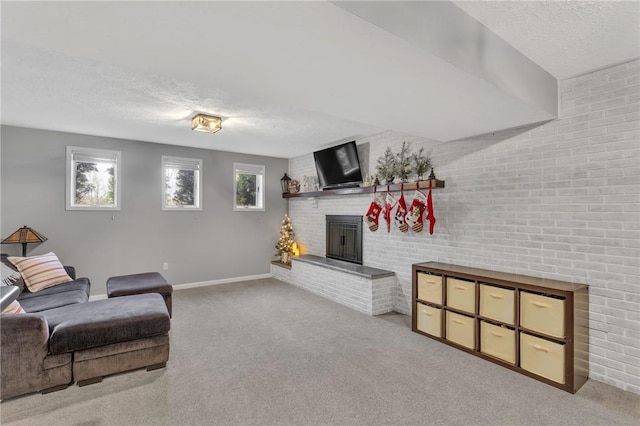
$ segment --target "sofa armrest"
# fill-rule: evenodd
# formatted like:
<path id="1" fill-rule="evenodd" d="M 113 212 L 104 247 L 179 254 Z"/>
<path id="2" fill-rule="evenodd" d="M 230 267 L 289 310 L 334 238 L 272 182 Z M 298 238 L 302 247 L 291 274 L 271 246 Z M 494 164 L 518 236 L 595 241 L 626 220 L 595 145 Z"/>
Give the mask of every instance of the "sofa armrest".
<path id="1" fill-rule="evenodd" d="M 12 358 L 15 356 L 20 356 L 20 362 L 25 362 L 24 355 L 27 352 L 38 353 L 42 358 L 47 355 L 48 351 L 49 331 L 48 324 L 45 317 L 39 314 L 3 314 L 0 319 L 0 343 L 2 347 L 1 355 L 3 369 L 2 367 L 3 376 L 6 369 L 5 358 L 9 363 L 19 361 Z"/>
<path id="2" fill-rule="evenodd" d="M 0 344 L 2 348 L 0 353 L 1 373 L 1 381 L 0 398 L 5 398 L 22 393 L 26 390 L 40 388 L 42 381 L 44 361 L 48 353 L 49 341 L 49 333 L 47 321 L 41 314 L 5 314 L 0 316 Z"/>
<path id="3" fill-rule="evenodd" d="M 72 266 L 66 266 L 65 264 L 64 268 L 68 275 L 74 280 L 76 279 L 76 272 L 74 267 Z"/>

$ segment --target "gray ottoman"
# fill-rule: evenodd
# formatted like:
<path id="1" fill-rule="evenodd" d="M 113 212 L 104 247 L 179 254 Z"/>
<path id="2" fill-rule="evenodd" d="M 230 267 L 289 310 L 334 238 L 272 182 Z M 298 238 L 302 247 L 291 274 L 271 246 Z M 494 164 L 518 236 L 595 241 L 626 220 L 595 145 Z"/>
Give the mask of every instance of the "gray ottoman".
<path id="1" fill-rule="evenodd" d="M 148 272 L 129 275 L 109 277 L 106 284 L 108 298 L 147 293 L 158 293 L 163 297 L 170 317 L 172 316 L 172 294 L 173 288 L 165 279 L 162 275 L 156 272 Z"/>

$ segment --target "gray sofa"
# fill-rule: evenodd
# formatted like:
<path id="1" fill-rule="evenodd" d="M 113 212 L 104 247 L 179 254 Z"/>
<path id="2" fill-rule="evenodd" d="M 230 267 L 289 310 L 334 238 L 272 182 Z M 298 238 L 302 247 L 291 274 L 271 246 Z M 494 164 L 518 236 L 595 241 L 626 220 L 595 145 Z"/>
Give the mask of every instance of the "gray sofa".
<path id="1" fill-rule="evenodd" d="M 65 388 L 74 381 L 81 385 L 102 381 L 102 376 L 140 368 L 154 369 L 164 367 L 169 357 L 169 315 L 162 296 L 158 294 L 142 294 L 89 302 L 90 281 L 86 278 L 76 278 L 74 268 L 65 267 L 73 281 L 51 287 L 32 294 L 24 289 L 17 299 L 27 314 L 2 314 L 0 320 L 0 357 L 1 377 L 0 396 L 2 400 L 23 394 L 40 391 L 44 393 Z"/>

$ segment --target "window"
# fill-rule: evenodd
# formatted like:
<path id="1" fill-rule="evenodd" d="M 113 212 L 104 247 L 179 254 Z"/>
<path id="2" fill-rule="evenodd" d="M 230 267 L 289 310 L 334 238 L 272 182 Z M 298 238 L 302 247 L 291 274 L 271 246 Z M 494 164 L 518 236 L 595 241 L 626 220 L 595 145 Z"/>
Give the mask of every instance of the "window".
<path id="1" fill-rule="evenodd" d="M 198 159 L 164 156 L 162 156 L 162 168 L 163 172 L 162 193 L 162 210 L 202 210 L 202 160 Z"/>
<path id="2" fill-rule="evenodd" d="M 120 210 L 120 182 L 121 152 L 105 150 L 67 146 L 66 159 L 66 186 L 67 190 L 66 203 L 66 210 Z"/>
<path id="3" fill-rule="evenodd" d="M 260 165 L 234 163 L 234 210 L 239 211 L 264 211 L 264 185 L 265 167 Z"/>

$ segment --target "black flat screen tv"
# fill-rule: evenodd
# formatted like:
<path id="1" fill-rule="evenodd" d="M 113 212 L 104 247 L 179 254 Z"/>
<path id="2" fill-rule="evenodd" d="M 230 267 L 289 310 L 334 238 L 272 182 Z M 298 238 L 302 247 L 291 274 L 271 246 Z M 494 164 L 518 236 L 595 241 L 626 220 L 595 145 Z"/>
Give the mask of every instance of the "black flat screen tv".
<path id="1" fill-rule="evenodd" d="M 314 158 L 320 187 L 324 190 L 329 189 L 349 187 L 358 187 L 362 181 L 362 177 L 359 159 L 355 141 L 353 141 L 314 152 Z"/>

